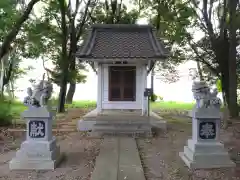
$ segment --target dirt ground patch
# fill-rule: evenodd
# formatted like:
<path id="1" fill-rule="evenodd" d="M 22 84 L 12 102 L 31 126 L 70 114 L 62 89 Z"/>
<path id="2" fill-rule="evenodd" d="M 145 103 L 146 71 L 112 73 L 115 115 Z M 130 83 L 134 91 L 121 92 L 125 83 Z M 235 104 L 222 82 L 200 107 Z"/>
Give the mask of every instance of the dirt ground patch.
<path id="1" fill-rule="evenodd" d="M 178 154 L 183 151 L 183 147 L 187 144 L 187 139 L 191 137 L 191 125 L 185 121 L 179 123 L 173 122 L 169 123 L 169 128 L 166 133 L 161 132 L 155 137 L 151 139 L 138 139 L 137 141 L 141 158 L 142 160 L 143 166 L 147 180 L 233 180 L 240 179 L 240 167 L 238 164 L 236 168 L 229 168 L 209 170 L 188 170 L 184 163 L 180 158 Z M 231 127 L 227 130 L 221 132 L 221 138 L 224 142 L 226 147 L 229 151 L 232 158 L 236 160 L 236 157 L 240 149 L 239 142 L 240 142 L 236 135 L 235 136 Z"/>
<path id="2" fill-rule="evenodd" d="M 57 136 L 63 134 L 58 132 L 77 132 L 77 126 L 78 120 L 80 120 L 82 116 L 83 116 L 88 112 L 92 110 L 94 108 L 70 108 L 72 109 L 68 109 L 65 113 L 59 114 L 57 114 L 57 115 L 53 121 L 53 134 Z M 26 124 L 25 123 L 23 124 L 14 124 L 11 126 L 2 128 L 1 126 L 0 129 L 0 151 L 3 144 L 4 143 L 5 145 L 8 144 L 9 138 L 12 143 L 13 140 L 11 139 L 16 139 L 18 138 L 25 137 L 26 131 L 25 133 L 26 128 Z"/>
<path id="3" fill-rule="evenodd" d="M 15 156 L 16 151 L 11 150 L 0 155 L 0 180 L 59 180 L 88 180 L 93 170 L 95 163 L 95 159 L 99 152 L 100 145 L 102 141 L 101 139 L 83 139 L 80 133 L 76 133 L 75 132 L 57 138 L 59 139 L 58 143 L 60 146 L 61 152 L 64 152 L 65 157 L 58 167 L 53 171 L 10 171 L 8 164 L 11 159 Z"/>
<path id="4" fill-rule="evenodd" d="M 137 142 L 144 169 L 147 180 L 233 180 L 240 179 L 240 167 L 238 164 L 236 168 L 230 169 L 200 170 L 192 171 L 188 170 L 184 163 L 180 158 L 178 154 L 183 150 L 184 145 L 186 145 L 187 139 L 191 137 L 191 125 L 188 120 L 183 119 L 181 120 L 172 119 L 168 118 L 168 130 L 165 132 L 158 132 L 154 138 L 144 139 L 138 139 Z M 15 156 L 16 150 L 19 146 L 21 142 L 25 139 L 25 135 L 17 136 L 13 136 L 7 132 L 7 129 L 2 129 L 0 136 L 0 180 L 82 180 L 89 180 L 94 167 L 96 156 L 98 155 L 100 146 L 103 140 L 99 139 L 89 139 L 86 134 L 78 132 L 57 134 L 58 141 L 61 151 L 65 153 L 66 157 L 65 159 L 55 171 L 9 171 L 8 162 Z M 240 148 L 240 124 L 235 124 L 221 132 L 221 140 L 223 141 L 231 156 L 235 161 L 240 160 L 239 156 Z M 72 128 L 77 121 L 83 115 L 87 113 L 90 109 L 71 109 L 65 114 L 59 117 L 60 119 L 57 124 L 59 128 L 67 127 Z"/>
<path id="5" fill-rule="evenodd" d="M 90 139 L 86 133 L 76 132 L 68 133 L 70 132 L 55 133 L 61 150 L 64 154 L 64 159 L 57 168 L 53 171 L 9 171 L 9 161 L 14 157 L 16 153 L 16 149 L 20 147 L 21 142 L 25 140 L 25 132 L 21 133 L 12 133 L 8 132 L 8 128 L 1 128 L 0 131 L 0 180 L 65 180 L 88 180 L 93 170 L 95 163 L 95 159 L 99 152 L 100 145 L 103 141 L 100 139 Z M 89 109 L 81 109 L 70 109 L 65 113 L 57 116 L 56 127 L 60 129 L 65 128 L 76 128 L 77 122 L 81 117 L 89 111 Z"/>

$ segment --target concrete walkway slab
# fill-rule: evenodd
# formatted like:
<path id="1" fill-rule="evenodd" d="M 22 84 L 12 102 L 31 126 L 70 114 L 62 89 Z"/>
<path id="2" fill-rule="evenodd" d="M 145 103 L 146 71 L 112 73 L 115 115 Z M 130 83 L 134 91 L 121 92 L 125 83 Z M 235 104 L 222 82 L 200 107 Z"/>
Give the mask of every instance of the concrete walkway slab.
<path id="1" fill-rule="evenodd" d="M 117 180 L 118 166 L 118 156 L 119 152 L 118 150 L 119 142 L 118 138 L 110 137 L 109 138 L 105 138 L 103 144 L 102 144 L 100 149 L 100 153 L 96 160 L 95 168 L 92 174 L 91 179 L 92 180 Z"/>
<path id="2" fill-rule="evenodd" d="M 138 151 L 135 139 L 131 138 L 126 138 L 122 137 L 119 141 L 120 141 L 119 154 L 119 162 L 118 179 L 116 180 L 145 180 L 145 178 Z"/>
<path id="3" fill-rule="evenodd" d="M 96 165 L 91 177 L 91 180 L 145 180 L 145 178 L 138 151 L 135 139 L 128 137 L 106 137 L 100 149 L 100 153 L 96 160 Z"/>

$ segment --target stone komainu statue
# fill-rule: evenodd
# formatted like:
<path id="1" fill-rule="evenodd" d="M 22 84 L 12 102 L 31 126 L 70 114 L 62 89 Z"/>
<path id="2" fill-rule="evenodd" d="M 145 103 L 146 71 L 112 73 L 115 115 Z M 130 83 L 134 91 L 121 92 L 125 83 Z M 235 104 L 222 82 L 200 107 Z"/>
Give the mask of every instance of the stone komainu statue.
<path id="1" fill-rule="evenodd" d="M 192 86 L 192 89 L 193 95 L 196 101 L 196 107 L 194 108 L 215 108 L 220 109 L 221 105 L 221 99 L 217 97 L 218 92 L 217 89 L 214 89 L 212 93 L 210 90 L 210 89 L 205 82 L 201 81 L 199 82 L 194 82 Z"/>
<path id="2" fill-rule="evenodd" d="M 48 101 L 51 97 L 53 89 L 53 85 L 48 81 L 41 80 L 40 83 L 34 86 L 33 89 L 33 91 L 31 87 L 27 88 L 27 92 L 28 96 L 24 98 L 24 104 L 28 106 L 39 107 L 47 106 Z"/>

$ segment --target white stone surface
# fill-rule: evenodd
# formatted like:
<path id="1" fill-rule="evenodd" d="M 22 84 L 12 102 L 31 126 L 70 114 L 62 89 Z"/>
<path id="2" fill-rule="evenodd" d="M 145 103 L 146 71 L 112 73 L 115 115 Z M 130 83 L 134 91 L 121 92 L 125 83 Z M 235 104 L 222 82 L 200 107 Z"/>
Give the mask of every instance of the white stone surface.
<path id="1" fill-rule="evenodd" d="M 228 153 L 225 149 L 223 144 L 219 140 L 221 114 L 220 109 L 220 102 L 218 98 L 216 98 L 217 92 L 210 93 L 209 87 L 208 89 L 203 82 L 204 88 L 200 90 L 198 86 L 193 88 L 194 96 L 196 100 L 196 104 L 192 111 L 188 113 L 192 118 L 192 138 L 188 140 L 187 145 L 188 146 L 184 146 L 184 151 L 179 153 L 179 155 L 185 163 L 189 168 L 198 169 L 218 168 L 227 167 L 234 167 L 235 163 L 231 161 Z M 201 85 L 201 83 L 197 83 L 193 85 Z"/>
<path id="2" fill-rule="evenodd" d="M 61 159 L 60 151 L 60 147 L 56 145 L 56 141 L 55 136 L 52 141 L 48 141 L 48 142 L 44 141 L 40 141 L 34 142 L 24 141 L 21 146 L 21 147 L 16 153 L 16 157 L 15 157 L 11 160 L 9 164 L 9 168 L 12 170 L 54 170 Z"/>
<path id="3" fill-rule="evenodd" d="M 9 166 L 10 170 L 51 170 L 55 169 L 58 163 L 60 162 L 61 158 L 60 152 L 60 148 L 57 144 L 56 139 L 52 134 L 52 128 L 53 114 L 44 107 L 37 108 L 31 107 L 21 115 L 26 119 L 27 125 L 26 140 L 21 145 L 20 149 L 16 152 L 16 156 L 10 161 Z M 32 127 L 33 123 L 38 124 L 39 122 L 44 126 L 41 128 L 38 127 L 40 126 Z M 30 133 L 30 128 L 34 128 L 34 131 Z"/>
<path id="4" fill-rule="evenodd" d="M 93 130 L 93 127 L 95 123 L 96 125 L 96 121 L 92 121 L 91 119 L 91 121 L 83 120 L 79 120 L 78 123 L 78 130 L 81 131 L 88 131 Z"/>
<path id="5" fill-rule="evenodd" d="M 179 154 L 182 159 L 189 168 L 196 169 L 205 169 L 214 168 L 229 167 L 233 167 L 236 165 L 230 159 L 227 151 L 225 150 L 224 145 L 218 142 L 212 143 L 214 142 L 204 143 L 206 142 L 202 143 L 191 141 L 193 140 L 188 140 L 188 146 L 184 146 L 184 152 L 180 152 Z"/>
<path id="6" fill-rule="evenodd" d="M 221 117 L 221 113 L 218 109 L 214 108 L 195 108 L 197 109 L 193 109 L 190 113 L 190 115 L 189 113 L 190 117 L 197 118 L 212 118 L 210 119 L 214 118 L 215 119 Z"/>
<path id="7" fill-rule="evenodd" d="M 218 168 L 225 167 L 234 167 L 235 165 L 230 159 L 228 152 L 225 149 L 223 144 L 219 142 L 220 121 L 220 117 L 216 118 L 201 118 L 197 117 L 199 118 L 193 118 L 192 123 L 192 138 L 188 140 L 187 146 L 184 146 L 184 151 L 179 153 L 180 156 L 185 163 L 189 168 L 198 169 Z M 216 128 L 215 129 L 214 134 L 215 132 L 215 138 L 209 139 L 203 139 L 199 136 L 200 132 L 200 128 L 199 124 L 202 122 L 210 122 L 215 123 Z M 212 116 L 216 117 L 215 115 Z"/>
<path id="8" fill-rule="evenodd" d="M 22 117 L 27 119 L 30 118 L 52 118 L 55 114 L 56 113 L 52 113 L 54 112 L 45 107 L 38 107 L 40 108 L 33 107 L 29 107 L 28 109 L 24 111 L 21 115 Z"/>

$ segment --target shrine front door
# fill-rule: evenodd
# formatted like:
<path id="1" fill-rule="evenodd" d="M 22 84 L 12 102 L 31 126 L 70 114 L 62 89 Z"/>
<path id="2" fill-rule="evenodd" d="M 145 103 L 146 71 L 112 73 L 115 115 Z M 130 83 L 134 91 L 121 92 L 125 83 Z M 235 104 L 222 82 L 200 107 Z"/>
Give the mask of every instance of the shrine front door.
<path id="1" fill-rule="evenodd" d="M 110 66 L 109 69 L 109 101 L 135 101 L 136 99 L 136 66 Z"/>

